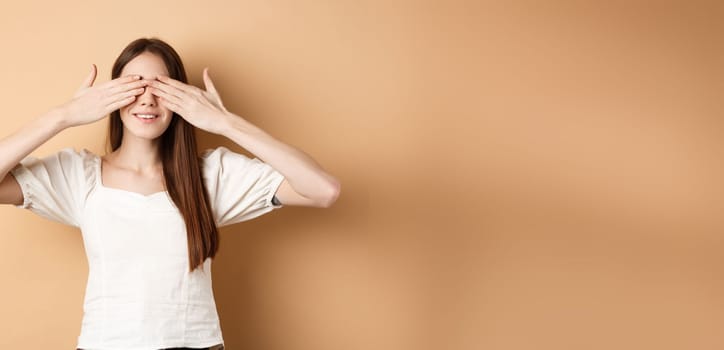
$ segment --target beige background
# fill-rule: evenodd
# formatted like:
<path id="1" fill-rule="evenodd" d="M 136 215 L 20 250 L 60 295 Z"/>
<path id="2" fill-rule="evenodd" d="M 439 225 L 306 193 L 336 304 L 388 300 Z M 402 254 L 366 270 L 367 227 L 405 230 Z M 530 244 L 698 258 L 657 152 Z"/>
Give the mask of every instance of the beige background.
<path id="1" fill-rule="evenodd" d="M 0 135 L 9 134 L 39 114 L 69 98 L 94 62 L 106 81 L 113 60 L 127 43 L 140 36 L 160 36 L 178 49 L 195 84 L 208 65 L 228 107 L 274 135 L 310 154 L 342 182 L 342 195 L 332 209 L 289 208 L 222 230 L 222 247 L 212 275 L 225 338 L 228 349 L 390 349 L 721 349 L 724 345 L 724 222 L 723 149 L 724 113 L 724 8 L 720 1 L 467 1 L 201 1 L 45 2 L 34 0 L 5 4 L 0 15 L 2 121 Z M 79 331 L 87 269 L 80 232 L 8 206 L 0 208 L 1 236 L 0 348 L 73 349 Z M 105 141 L 106 121 L 62 132 L 35 152 L 39 157 L 69 146 L 101 152 Z M 232 145 L 220 137 L 204 134 L 202 146 Z"/>

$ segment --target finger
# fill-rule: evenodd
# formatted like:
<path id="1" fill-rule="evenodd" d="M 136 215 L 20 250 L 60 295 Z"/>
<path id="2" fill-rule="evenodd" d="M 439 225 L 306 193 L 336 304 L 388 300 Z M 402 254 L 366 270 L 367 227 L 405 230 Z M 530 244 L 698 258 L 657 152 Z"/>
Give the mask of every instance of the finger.
<path id="1" fill-rule="evenodd" d="M 188 98 L 188 93 L 175 87 L 175 86 L 158 81 L 151 81 L 149 86 L 156 90 L 161 91 L 169 95 L 174 96 L 180 99 Z"/>
<path id="2" fill-rule="evenodd" d="M 139 88 L 137 89 L 128 91 L 117 94 L 113 96 L 106 97 L 103 102 L 106 106 L 107 111 L 110 107 L 109 113 L 119 108 L 121 108 L 131 103 L 140 95 L 144 93 L 145 88 Z M 123 104 L 123 102 L 129 100 L 130 98 L 130 102 Z M 118 103 L 122 103 L 121 107 L 117 107 Z"/>
<path id="3" fill-rule="evenodd" d="M 117 101 L 125 99 L 132 96 L 137 96 L 143 94 L 145 89 L 143 88 L 137 88 L 137 89 L 121 92 L 109 97 L 107 103 L 112 104 L 110 103 L 114 103 Z"/>
<path id="4" fill-rule="evenodd" d="M 81 86 L 81 89 L 86 88 L 92 86 L 97 76 L 97 68 L 95 64 L 91 64 L 91 70 L 89 74 L 84 81 Z"/>
<path id="5" fill-rule="evenodd" d="M 160 89 L 158 89 L 154 87 L 149 87 L 150 91 L 152 94 L 170 102 L 180 106 L 183 102 L 183 98 L 168 93 Z"/>
<path id="6" fill-rule="evenodd" d="M 82 91 L 92 86 L 96 78 L 97 74 L 97 68 L 94 63 L 93 65 L 92 63 L 91 70 L 88 75 L 76 91 L 76 96 Z"/>
<path id="7" fill-rule="evenodd" d="M 150 82 L 147 80 L 136 80 L 124 84 L 108 87 L 108 93 L 112 95 L 115 94 L 124 92 L 140 88 L 144 88 L 149 85 Z"/>
<path id="8" fill-rule="evenodd" d="M 195 87 L 176 80 L 171 78 L 167 76 L 157 76 L 157 79 L 163 83 L 174 87 L 187 93 L 196 94 L 198 94 L 198 88 Z"/>
<path id="9" fill-rule="evenodd" d="M 207 66 L 203 72 L 203 78 L 206 90 L 204 93 L 204 96 L 211 101 L 217 107 L 225 111 L 227 110 L 223 105 L 221 98 L 208 72 L 209 70 Z"/>
<path id="10" fill-rule="evenodd" d="M 109 88 L 141 80 L 141 76 L 139 75 L 128 75 L 126 76 L 122 76 L 106 82 L 98 87 Z"/>
<path id="11" fill-rule="evenodd" d="M 115 102 L 110 104 L 106 109 L 106 114 L 114 111 L 124 107 L 132 103 L 136 98 L 136 96 L 131 96 L 124 99 Z"/>
<path id="12" fill-rule="evenodd" d="M 206 90 L 208 92 L 214 95 L 218 95 L 218 93 L 209 75 L 208 71 L 209 71 L 208 67 L 204 69 L 203 74 L 203 79 Z"/>
<path id="13" fill-rule="evenodd" d="M 174 112 L 180 115 L 183 115 L 184 113 L 181 106 L 164 98 L 159 96 L 159 100 L 160 104 Z"/>

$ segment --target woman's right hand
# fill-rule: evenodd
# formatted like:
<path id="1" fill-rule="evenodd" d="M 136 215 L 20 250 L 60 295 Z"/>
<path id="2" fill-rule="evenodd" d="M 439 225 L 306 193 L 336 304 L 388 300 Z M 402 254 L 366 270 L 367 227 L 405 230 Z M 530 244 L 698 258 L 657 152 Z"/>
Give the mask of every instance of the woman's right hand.
<path id="1" fill-rule="evenodd" d="M 99 120 L 105 117 L 114 111 L 130 104 L 135 100 L 137 96 L 142 94 L 149 83 L 137 75 L 120 77 L 93 87 L 97 74 L 97 69 L 95 65 L 92 66 L 91 72 L 77 91 L 72 99 L 60 107 L 66 125 L 71 126 L 77 126 L 91 123 Z"/>

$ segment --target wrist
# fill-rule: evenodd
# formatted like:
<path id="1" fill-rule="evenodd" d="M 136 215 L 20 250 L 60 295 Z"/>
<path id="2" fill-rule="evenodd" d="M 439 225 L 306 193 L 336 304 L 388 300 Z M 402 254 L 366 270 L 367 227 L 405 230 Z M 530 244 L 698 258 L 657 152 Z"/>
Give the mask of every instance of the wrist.
<path id="1" fill-rule="evenodd" d="M 219 134 L 231 139 L 233 139 L 233 136 L 240 134 L 238 133 L 247 134 L 253 132 L 257 129 L 255 126 L 244 119 L 232 113 L 228 112 L 224 116 L 224 121 L 222 129 Z"/>
<path id="2" fill-rule="evenodd" d="M 49 111 L 40 117 L 45 125 L 49 125 L 53 128 L 58 132 L 73 126 L 67 115 L 62 107 L 58 107 Z"/>

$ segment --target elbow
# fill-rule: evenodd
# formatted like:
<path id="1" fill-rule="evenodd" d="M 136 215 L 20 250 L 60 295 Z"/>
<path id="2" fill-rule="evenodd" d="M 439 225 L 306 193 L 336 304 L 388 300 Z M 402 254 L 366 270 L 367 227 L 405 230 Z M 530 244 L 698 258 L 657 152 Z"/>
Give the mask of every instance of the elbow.
<path id="1" fill-rule="evenodd" d="M 326 192 L 322 199 L 320 200 L 319 207 L 324 208 L 329 208 L 336 202 L 338 198 L 340 193 L 341 185 L 338 180 L 334 180 L 334 181 L 330 183 L 325 192 Z"/>

